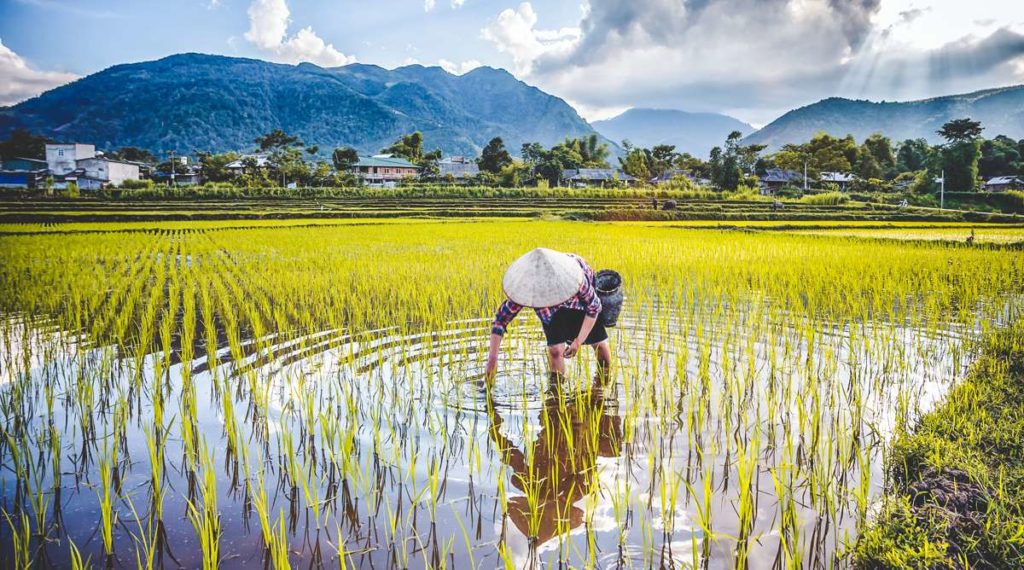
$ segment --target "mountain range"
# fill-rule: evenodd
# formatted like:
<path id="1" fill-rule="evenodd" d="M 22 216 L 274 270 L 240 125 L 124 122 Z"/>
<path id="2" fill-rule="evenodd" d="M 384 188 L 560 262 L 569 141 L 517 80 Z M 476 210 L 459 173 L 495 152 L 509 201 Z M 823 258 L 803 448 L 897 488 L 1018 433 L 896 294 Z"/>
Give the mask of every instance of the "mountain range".
<path id="1" fill-rule="evenodd" d="M 831 98 L 788 112 L 760 130 L 727 115 L 660 109 L 632 109 L 612 119 L 588 124 L 567 102 L 520 81 L 504 70 L 482 66 L 460 76 L 439 68 L 413 65 L 390 70 L 362 63 L 327 69 L 311 64 L 288 65 L 248 59 L 189 53 L 153 61 L 114 66 L 7 108 L 0 108 L 0 139 L 19 127 L 64 142 L 86 142 L 106 151 L 133 145 L 156 153 L 177 152 L 251 150 L 256 137 L 278 128 L 322 149 L 321 156 L 338 146 L 352 146 L 364 153 L 377 153 L 403 135 L 418 130 L 424 133 L 426 150 L 439 148 L 446 154 L 476 155 L 494 136 L 501 136 L 510 152 L 517 155 L 523 142 L 540 142 L 548 147 L 566 138 L 600 133 L 616 154 L 620 149 L 614 144 L 626 139 L 638 146 L 673 144 L 680 150 L 703 158 L 733 130 L 746 134 L 745 143 L 766 144 L 770 152 L 788 143 L 803 143 L 821 131 L 838 136 L 852 135 L 859 141 L 878 131 L 893 139 L 924 138 L 933 143 L 940 141 L 936 131 L 950 119 L 969 117 L 982 122 L 986 136 L 1004 135 L 1024 139 L 1024 85 L 908 102 L 884 102 Z"/>
<path id="2" fill-rule="evenodd" d="M 877 102 L 839 98 L 829 98 L 807 106 L 790 111 L 746 138 L 747 143 L 766 144 L 770 150 L 776 150 L 785 144 L 805 142 L 821 131 L 837 136 L 852 135 L 859 141 L 874 133 L 882 133 L 896 141 L 921 138 L 935 144 L 942 140 L 936 131 L 949 120 L 967 117 L 981 122 L 986 136 L 1006 135 L 1016 139 L 1024 138 L 1024 86 L 1015 86 L 907 102 Z"/>
<path id="3" fill-rule="evenodd" d="M 678 152 L 686 152 L 699 157 L 706 157 L 714 146 L 721 146 L 730 132 L 737 131 L 747 135 L 755 131 L 754 127 L 730 116 L 712 113 L 694 113 L 677 110 L 633 108 L 611 119 L 593 122 L 593 127 L 604 136 L 616 142 L 627 140 L 635 146 L 650 147 L 663 144 L 674 145 Z"/>
<path id="4" fill-rule="evenodd" d="M 326 151 L 345 144 L 366 153 L 378 152 L 402 135 L 418 130 L 423 132 L 427 149 L 440 148 L 446 154 L 477 154 L 494 136 L 500 136 L 515 155 L 523 143 L 536 141 L 549 146 L 567 137 L 589 135 L 595 131 L 564 101 L 518 80 L 506 71 L 482 66 L 458 77 L 438 67 L 408 66 L 390 70 L 362 63 L 327 69 L 312 64 L 284 65 L 257 60 L 198 54 L 180 54 L 154 61 L 114 66 L 0 111 L 0 137 L 19 127 L 60 140 L 88 142 L 107 150 L 131 145 L 160 153 L 173 150 L 180 153 L 253 149 L 255 137 L 278 128 Z"/>

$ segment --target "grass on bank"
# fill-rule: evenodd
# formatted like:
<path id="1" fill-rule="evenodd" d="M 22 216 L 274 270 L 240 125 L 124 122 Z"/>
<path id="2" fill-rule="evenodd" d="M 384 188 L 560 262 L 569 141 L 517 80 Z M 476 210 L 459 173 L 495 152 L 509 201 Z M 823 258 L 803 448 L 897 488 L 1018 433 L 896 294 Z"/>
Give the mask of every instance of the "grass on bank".
<path id="1" fill-rule="evenodd" d="M 1018 321 L 1006 330 L 991 335 L 967 380 L 951 391 L 943 405 L 922 417 L 915 429 L 896 438 L 887 464 L 890 487 L 875 521 L 860 537 L 852 551 L 853 563 L 860 568 L 1024 568 L 1024 321 Z"/>

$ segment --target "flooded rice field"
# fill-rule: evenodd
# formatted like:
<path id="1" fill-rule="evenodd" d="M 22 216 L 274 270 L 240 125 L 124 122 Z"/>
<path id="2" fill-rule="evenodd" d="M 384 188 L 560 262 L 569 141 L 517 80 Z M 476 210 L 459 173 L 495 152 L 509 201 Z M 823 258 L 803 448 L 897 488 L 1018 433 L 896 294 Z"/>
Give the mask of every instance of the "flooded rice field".
<path id="1" fill-rule="evenodd" d="M 1015 252 L 818 238 L 549 223 L 496 223 L 464 228 L 298 228 L 3 239 L 0 279 L 7 292 L 0 329 L 0 559 L 6 567 L 371 567 L 827 568 L 838 566 L 885 484 L 885 446 L 969 370 L 974 341 L 1017 316 L 1023 264 Z M 495 381 L 484 380 L 486 343 L 503 265 L 539 241 L 581 253 L 599 267 L 616 267 L 627 279 L 627 310 L 610 336 L 615 360 L 609 375 L 599 374 L 590 351 L 572 360 L 565 378 L 549 377 L 539 322 L 524 312 L 510 328 Z"/>

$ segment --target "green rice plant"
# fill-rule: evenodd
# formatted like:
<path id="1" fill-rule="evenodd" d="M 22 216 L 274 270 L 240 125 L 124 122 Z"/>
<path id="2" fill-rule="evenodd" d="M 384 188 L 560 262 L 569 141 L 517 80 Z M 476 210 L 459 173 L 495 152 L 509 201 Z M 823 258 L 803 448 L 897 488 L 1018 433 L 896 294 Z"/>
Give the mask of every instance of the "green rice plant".
<path id="1" fill-rule="evenodd" d="M 10 530 L 12 539 L 12 557 L 11 562 L 14 568 L 21 570 L 28 570 L 32 565 L 34 555 L 31 549 L 31 545 L 32 527 L 28 515 L 23 511 L 13 516 L 4 508 L 2 512 Z"/>
<path id="2" fill-rule="evenodd" d="M 677 222 L 629 224 L 515 220 L 447 222 L 379 219 L 71 225 L 0 237 L 0 338 L 0 465 L 14 482 L 1 494 L 14 520 L 26 513 L 33 531 L 51 541 L 67 538 L 57 507 L 96 510 L 106 554 L 132 542 L 138 566 L 166 564 L 182 550 L 180 524 L 193 526 L 206 567 L 251 554 L 252 543 L 220 536 L 237 521 L 257 520 L 267 565 L 322 564 L 321 541 L 334 544 L 340 566 L 476 566 L 483 547 L 500 558 L 500 565 L 610 566 L 616 550 L 637 564 L 724 566 L 778 559 L 778 566 L 842 566 L 841 553 L 867 523 L 882 482 L 872 480 L 894 439 L 959 381 L 976 354 L 975 343 L 1017 319 L 1024 262 L 1012 248 L 950 245 L 966 226 L 872 228 L 854 220 L 832 231 L 809 223 L 784 229 L 748 222 L 743 232 Z M 584 350 L 558 385 L 548 383 L 541 329 L 527 311 L 509 329 L 498 376 L 489 388 L 481 380 L 481 344 L 502 294 L 499 277 L 511 258 L 539 245 L 577 252 L 596 268 L 613 267 L 626 277 L 628 303 L 619 328 L 611 331 L 614 365 L 597 397 L 593 354 Z M 137 531 L 119 532 L 117 506 L 142 485 L 153 504 Z M 690 556 L 674 553 L 683 516 L 695 526 Z M 716 200 L 712 206 L 751 217 L 764 203 Z M 80 481 L 95 481 L 96 495 L 67 492 Z M 155 203 L 132 207 L 180 213 L 181 204 Z M 857 232 L 896 233 L 908 239 L 874 240 Z M 427 205 L 380 197 L 405 209 L 429 209 Z M 216 204 L 259 213 L 260 203 Z M 945 240 L 934 243 L 909 237 L 924 231 Z M 1014 228 L 979 228 L 979 237 L 997 231 L 1013 236 Z M 527 202 L 556 198 L 533 193 L 517 198 Z M 849 231 L 858 235 L 809 235 L 804 232 Z M 816 204 L 792 203 L 792 210 L 813 210 Z M 601 194 L 586 199 L 620 201 L 622 197 Z M 325 209 L 352 207 L 327 200 Z M 295 200 L 296 211 L 316 205 Z"/>
<path id="3" fill-rule="evenodd" d="M 217 483 L 212 454 L 208 450 L 205 441 L 202 442 L 200 452 L 202 467 L 199 489 L 201 497 L 201 504 L 188 501 L 188 517 L 196 532 L 203 557 L 203 568 L 208 570 L 218 568 L 221 562 L 220 549 L 220 541 L 222 533 L 220 515 L 217 505 Z"/>
<path id="4" fill-rule="evenodd" d="M 71 568 L 73 570 L 88 570 L 91 566 L 91 556 L 84 559 L 83 558 L 81 553 L 77 546 L 69 539 L 70 558 Z"/>

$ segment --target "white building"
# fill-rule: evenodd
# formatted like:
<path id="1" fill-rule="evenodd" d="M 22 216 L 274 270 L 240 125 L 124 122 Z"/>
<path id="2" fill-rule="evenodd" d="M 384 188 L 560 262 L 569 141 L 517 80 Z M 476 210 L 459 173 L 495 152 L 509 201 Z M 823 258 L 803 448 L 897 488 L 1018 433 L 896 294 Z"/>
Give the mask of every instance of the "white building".
<path id="1" fill-rule="evenodd" d="M 76 161 L 78 169 L 84 170 L 84 177 L 99 181 L 104 184 L 119 186 L 126 180 L 140 180 L 140 170 L 138 164 L 114 160 L 103 157 L 93 157 Z"/>
<path id="2" fill-rule="evenodd" d="M 50 173 L 54 175 L 64 175 L 74 171 L 78 168 L 77 161 L 79 160 L 95 158 L 96 154 L 94 145 L 82 144 L 46 144 L 46 160 Z"/>
<path id="3" fill-rule="evenodd" d="M 49 174 L 63 179 L 57 181 L 57 187 L 64 187 L 67 181 L 75 181 L 80 189 L 97 189 L 111 185 L 120 185 L 127 180 L 138 180 L 142 177 L 138 164 L 110 159 L 96 153 L 94 145 L 84 144 L 46 144 L 46 160 Z"/>

